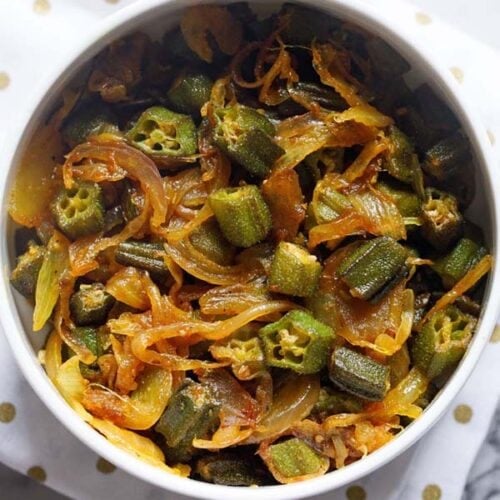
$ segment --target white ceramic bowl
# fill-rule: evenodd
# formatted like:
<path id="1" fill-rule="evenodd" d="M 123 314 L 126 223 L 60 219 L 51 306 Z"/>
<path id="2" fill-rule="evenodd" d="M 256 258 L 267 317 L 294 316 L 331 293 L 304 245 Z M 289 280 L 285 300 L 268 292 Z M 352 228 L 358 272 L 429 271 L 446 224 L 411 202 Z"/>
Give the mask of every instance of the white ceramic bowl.
<path id="1" fill-rule="evenodd" d="M 93 31 L 86 28 L 81 33 L 81 43 L 73 49 L 61 66 L 53 68 L 49 79 L 42 84 L 24 121 L 10 136 L 6 154 L 0 160 L 0 192 L 3 215 L 0 219 L 0 230 L 2 271 L 0 281 L 1 322 L 22 371 L 37 394 L 64 425 L 83 442 L 99 454 L 126 471 L 157 486 L 195 497 L 210 499 L 237 498 L 267 500 L 303 498 L 343 486 L 379 468 L 400 454 L 427 432 L 448 407 L 472 371 L 493 329 L 500 300 L 498 266 L 490 275 L 484 299 L 484 306 L 477 331 L 466 355 L 449 381 L 420 418 L 403 431 L 396 439 L 358 462 L 319 478 L 296 484 L 264 487 L 256 489 L 223 487 L 173 476 L 142 462 L 112 445 L 80 419 L 68 406 L 48 379 L 35 356 L 43 341 L 39 335 L 33 335 L 30 328 L 32 311 L 25 301 L 11 291 L 8 278 L 13 259 L 13 227 L 5 214 L 9 189 L 15 174 L 16 165 L 34 130 L 53 107 L 62 89 L 83 65 L 109 42 L 137 29 L 158 30 L 163 31 L 177 23 L 180 8 L 201 2 L 181 0 L 141 0 L 105 20 Z M 477 165 L 476 175 L 477 195 L 470 215 L 484 228 L 492 254 L 498 259 L 498 233 L 499 207 L 494 195 L 497 191 L 495 175 L 484 128 L 446 69 L 439 67 L 432 49 L 416 38 L 409 39 L 375 4 L 368 4 L 361 0 L 308 0 L 302 2 L 352 22 L 382 37 L 400 51 L 425 80 L 432 85 L 455 113 L 469 137 L 476 157 Z M 259 0 L 251 3 L 267 10 L 277 6 L 278 2 Z"/>

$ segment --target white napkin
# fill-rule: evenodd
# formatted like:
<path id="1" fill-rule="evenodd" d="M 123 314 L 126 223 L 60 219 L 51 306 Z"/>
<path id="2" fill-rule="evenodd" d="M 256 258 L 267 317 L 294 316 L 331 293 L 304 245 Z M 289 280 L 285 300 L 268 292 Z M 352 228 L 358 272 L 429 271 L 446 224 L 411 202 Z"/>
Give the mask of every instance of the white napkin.
<path id="1" fill-rule="evenodd" d="M 62 427 L 38 399 L 24 380 L 16 366 L 3 335 L 0 335 L 0 451 L 0 461 L 12 468 L 39 478 L 52 488 L 72 498 L 117 500 L 166 498 L 164 492 L 118 470 L 101 473 L 107 465 Z M 490 382 L 500 380 L 500 343 L 491 342 L 486 348 L 474 373 L 446 415 L 421 442 L 390 464 L 356 484 L 329 494 L 321 495 L 318 499 L 367 498 L 376 500 L 417 499 L 437 499 L 440 492 L 445 499 L 460 499 L 468 472 L 487 431 L 500 391 L 500 386 Z M 85 27 L 99 22 L 103 17 L 135 0 L 93 0 L 19 0 L 15 2 L 0 0 L 0 152 L 9 122 L 16 116 L 23 120 L 28 111 L 25 105 L 34 85 L 44 77 L 48 68 L 60 60 Z M 386 0 L 370 0 L 389 13 L 404 30 L 425 39 L 436 51 L 443 64 L 453 72 L 480 113 L 494 149 L 495 136 L 500 137 L 500 103 L 492 100 L 500 87 L 500 56 L 493 49 L 442 23 L 428 12 L 424 13 L 402 1 Z M 454 413 L 462 420 L 469 415 L 469 423 L 459 423 Z M 172 494 L 168 498 L 182 498 Z"/>

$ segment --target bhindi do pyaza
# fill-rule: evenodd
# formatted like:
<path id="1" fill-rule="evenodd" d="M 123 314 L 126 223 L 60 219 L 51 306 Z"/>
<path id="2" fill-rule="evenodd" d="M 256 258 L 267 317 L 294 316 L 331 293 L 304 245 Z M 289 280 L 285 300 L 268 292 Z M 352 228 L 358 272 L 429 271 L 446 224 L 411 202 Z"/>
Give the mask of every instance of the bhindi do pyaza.
<path id="1" fill-rule="evenodd" d="M 408 79 L 409 65 L 389 44 L 353 25 L 298 5 L 286 4 L 269 18 L 259 19 L 246 4 L 200 5 L 184 10 L 179 26 L 155 40 L 140 32 L 111 43 L 61 95 L 61 101 L 29 143 L 11 194 L 9 213 L 18 226 L 16 237 L 17 264 L 11 274 L 12 287 L 34 303 L 33 330 L 50 332 L 40 358 L 51 380 L 82 418 L 111 442 L 172 473 L 214 483 L 235 486 L 289 483 L 319 476 L 357 461 L 385 444 L 421 414 L 456 368 L 473 336 L 480 312 L 485 279 L 492 262 L 480 228 L 463 216 L 474 195 L 474 161 L 467 138 L 453 114 L 427 84 L 415 85 Z"/>

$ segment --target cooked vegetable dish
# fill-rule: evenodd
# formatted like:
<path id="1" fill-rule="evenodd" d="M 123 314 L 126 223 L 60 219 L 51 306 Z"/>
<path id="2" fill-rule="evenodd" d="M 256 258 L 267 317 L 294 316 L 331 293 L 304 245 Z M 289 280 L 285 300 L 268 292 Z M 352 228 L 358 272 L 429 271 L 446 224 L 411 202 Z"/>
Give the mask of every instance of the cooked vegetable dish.
<path id="1" fill-rule="evenodd" d="M 298 5 L 287 4 L 270 17 L 260 20 L 244 2 L 226 6 L 202 5 L 185 9 L 179 26 L 156 41 L 139 32 L 112 43 L 69 85 L 56 109 L 31 139 L 11 192 L 9 212 L 16 225 L 17 264 L 11 274 L 12 287 L 34 304 L 33 330 L 49 332 L 40 359 L 53 383 L 79 415 L 112 443 L 169 472 L 219 484 L 237 486 L 289 483 L 318 476 L 352 463 L 386 444 L 421 414 L 456 368 L 473 336 L 480 312 L 485 278 L 492 264 L 481 230 L 464 215 L 474 196 L 474 159 L 457 119 L 427 84 L 416 85 L 409 64 L 388 44 L 358 27 Z"/>

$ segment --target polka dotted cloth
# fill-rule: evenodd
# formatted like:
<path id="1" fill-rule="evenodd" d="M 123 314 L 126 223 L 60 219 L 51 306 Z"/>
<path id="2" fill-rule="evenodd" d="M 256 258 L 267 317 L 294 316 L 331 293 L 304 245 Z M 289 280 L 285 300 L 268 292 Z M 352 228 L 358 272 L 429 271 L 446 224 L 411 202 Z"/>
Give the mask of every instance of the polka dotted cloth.
<path id="1" fill-rule="evenodd" d="M 72 498 L 83 499 L 105 498 L 109 500 L 147 498 L 152 500 L 167 499 L 164 492 L 126 474 L 107 461 L 97 456 L 69 434 L 40 402 L 19 373 L 4 338 L 0 334 L 0 380 L 4 381 L 0 388 L 0 461 Z M 431 500 L 460 498 L 469 469 L 488 428 L 500 391 L 489 381 L 500 379 L 500 326 L 494 332 L 477 368 L 448 413 L 422 441 L 392 463 L 355 484 L 316 498 L 320 500 L 398 500 Z M 103 17 L 135 0 L 18 0 L 14 2 L 3 2 L 0 23 L 0 147 L 12 116 L 22 116 L 23 107 L 34 83 L 44 76 L 48 61 L 53 65 L 64 56 L 65 47 L 69 46 L 87 23 L 96 23 Z M 405 31 L 424 40 L 438 52 L 442 62 L 473 101 L 485 124 L 484 133 L 492 147 L 496 149 L 496 138 L 500 132 L 500 111 L 490 97 L 497 94 L 500 87 L 500 56 L 492 49 L 448 27 L 430 14 L 396 0 L 370 0 L 382 11 L 390 14 Z M 21 26 L 25 32 L 29 26 L 30 37 L 18 37 Z M 168 498 L 178 500 L 186 497 L 170 494 Z"/>

